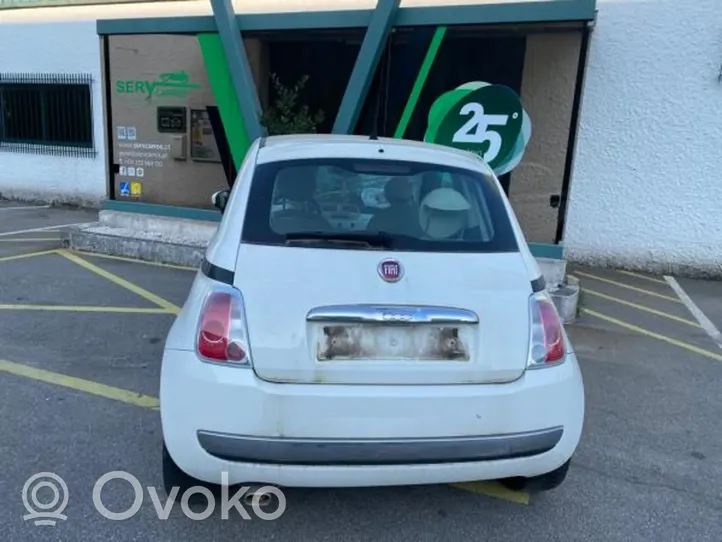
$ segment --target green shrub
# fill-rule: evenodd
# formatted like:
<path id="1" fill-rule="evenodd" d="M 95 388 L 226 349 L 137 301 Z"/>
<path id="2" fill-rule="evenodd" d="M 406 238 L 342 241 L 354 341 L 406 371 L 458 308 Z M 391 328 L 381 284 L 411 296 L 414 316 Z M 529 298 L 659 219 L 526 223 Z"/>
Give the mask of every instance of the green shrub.
<path id="1" fill-rule="evenodd" d="M 319 124 L 323 122 L 325 117 L 323 111 L 319 111 L 312 115 L 307 105 L 297 105 L 298 96 L 308 80 L 308 76 L 304 75 L 293 87 L 285 87 L 274 72 L 270 77 L 276 93 L 276 99 L 263 114 L 261 120 L 269 135 L 316 133 Z"/>

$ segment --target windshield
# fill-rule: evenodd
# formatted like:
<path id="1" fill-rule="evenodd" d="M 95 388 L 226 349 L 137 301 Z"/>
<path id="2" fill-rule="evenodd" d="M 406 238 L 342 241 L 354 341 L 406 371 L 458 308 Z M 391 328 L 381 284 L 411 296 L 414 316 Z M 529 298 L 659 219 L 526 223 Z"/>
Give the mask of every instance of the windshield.
<path id="1" fill-rule="evenodd" d="M 251 186 L 243 232 L 243 243 L 290 245 L 337 248 L 341 245 L 354 248 L 379 248 L 404 251 L 440 252 L 513 252 L 519 249 L 500 193 L 493 179 L 475 171 L 447 167 L 443 165 L 385 160 L 333 159 L 328 158 L 274 162 L 258 166 Z"/>

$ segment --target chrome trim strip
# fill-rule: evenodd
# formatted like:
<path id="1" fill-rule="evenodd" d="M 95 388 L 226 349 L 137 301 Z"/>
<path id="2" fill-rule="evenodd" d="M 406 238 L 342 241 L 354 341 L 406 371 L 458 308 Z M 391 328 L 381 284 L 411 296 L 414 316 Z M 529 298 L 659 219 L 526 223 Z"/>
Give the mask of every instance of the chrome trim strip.
<path id="1" fill-rule="evenodd" d="M 247 436 L 205 431 L 197 431 L 198 442 L 208 454 L 225 460 L 258 463 L 309 465 L 355 465 L 420 464 L 498 460 L 525 457 L 544 453 L 554 448 L 562 438 L 563 428 L 559 426 L 540 430 L 520 433 L 485 436 L 427 439 L 313 439 Z"/>
<path id="2" fill-rule="evenodd" d="M 357 305 L 341 305 L 316 307 L 307 313 L 307 320 L 316 322 L 320 321 L 358 323 L 395 323 L 406 324 L 429 323 L 440 324 L 444 323 L 459 324 L 477 324 L 479 319 L 477 314 L 469 310 L 445 307 L 406 305 L 379 305 L 359 304 Z"/>

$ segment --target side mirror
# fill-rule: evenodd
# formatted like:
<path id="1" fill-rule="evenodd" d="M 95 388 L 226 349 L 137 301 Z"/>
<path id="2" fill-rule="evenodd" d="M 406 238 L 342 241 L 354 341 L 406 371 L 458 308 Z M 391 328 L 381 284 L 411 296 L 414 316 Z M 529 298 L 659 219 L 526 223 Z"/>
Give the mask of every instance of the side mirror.
<path id="1" fill-rule="evenodd" d="M 229 190 L 220 190 L 222 191 L 215 192 L 212 196 L 212 203 L 214 207 L 218 209 L 222 213 L 223 213 L 227 204 L 229 198 L 230 192 Z"/>

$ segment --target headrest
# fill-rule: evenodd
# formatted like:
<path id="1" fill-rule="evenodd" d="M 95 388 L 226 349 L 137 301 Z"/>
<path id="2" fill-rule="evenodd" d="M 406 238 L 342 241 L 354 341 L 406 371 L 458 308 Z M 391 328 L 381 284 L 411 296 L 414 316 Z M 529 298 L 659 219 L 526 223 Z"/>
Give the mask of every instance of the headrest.
<path id="1" fill-rule="evenodd" d="M 470 204 L 462 194 L 451 188 L 440 188 L 430 192 L 420 204 L 420 221 L 422 228 L 427 235 L 434 238 L 448 238 L 453 236 L 469 226 L 469 216 Z"/>
<path id="2" fill-rule="evenodd" d="M 276 177 L 276 185 L 275 190 L 278 195 L 291 201 L 298 202 L 306 201 L 312 198 L 316 189 L 316 173 L 317 171 L 315 167 L 292 167 L 281 170 Z"/>
<path id="3" fill-rule="evenodd" d="M 405 202 L 411 200 L 413 197 L 413 188 L 410 179 L 407 177 L 393 177 L 384 185 L 384 194 L 388 203 Z"/>

